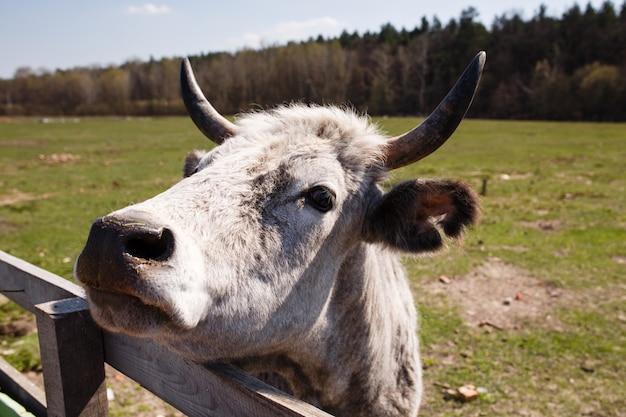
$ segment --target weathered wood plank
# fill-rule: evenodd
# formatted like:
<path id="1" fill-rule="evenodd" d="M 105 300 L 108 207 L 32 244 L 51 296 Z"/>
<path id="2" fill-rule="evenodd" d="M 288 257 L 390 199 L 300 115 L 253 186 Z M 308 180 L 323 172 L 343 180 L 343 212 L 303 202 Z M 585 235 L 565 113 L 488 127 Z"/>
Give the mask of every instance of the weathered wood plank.
<path id="1" fill-rule="evenodd" d="M 2 392 L 4 392 L 17 402 L 21 404 L 31 413 L 37 417 L 47 417 L 45 393 L 29 380 L 21 373 L 14 368 L 0 356 L 0 387 Z"/>
<path id="2" fill-rule="evenodd" d="M 109 415 L 106 389 L 101 331 L 92 320 L 85 300 L 80 297 L 58 301 L 54 301 L 36 305 L 36 313 L 42 362 L 44 375 L 44 382 L 47 398 L 48 415 L 58 417 L 103 417 Z"/>
<path id="3" fill-rule="evenodd" d="M 295 414 L 286 414 L 290 416 L 315 417 L 332 417 L 332 415 L 275 388 L 246 373 L 225 364 L 218 363 L 206 365 L 212 372 L 223 377 L 222 385 L 232 385 L 234 389 L 242 391 L 243 395 L 253 398 L 256 401 L 268 402 L 269 406 L 279 406 L 279 409 L 284 408 Z M 276 411 L 275 413 L 269 415 L 284 415 Z M 266 416 L 269 414 L 262 414 Z"/>
<path id="4" fill-rule="evenodd" d="M 230 416 L 248 417 L 259 416 L 302 417 L 330 417 L 330 415 L 308 404 L 286 394 L 244 373 L 226 365 L 212 365 L 210 369 L 172 354 L 149 340 L 139 340 L 120 334 L 104 332 L 105 361 L 111 365 L 190 417 L 207 417 Z"/>
<path id="5" fill-rule="evenodd" d="M 84 291 L 81 287 L 43 269 L 39 268 L 20 259 L 12 256 L 0 250 L 0 292 L 5 296 L 31 312 L 35 313 L 35 305 L 46 302 L 74 297 L 85 297 Z"/>

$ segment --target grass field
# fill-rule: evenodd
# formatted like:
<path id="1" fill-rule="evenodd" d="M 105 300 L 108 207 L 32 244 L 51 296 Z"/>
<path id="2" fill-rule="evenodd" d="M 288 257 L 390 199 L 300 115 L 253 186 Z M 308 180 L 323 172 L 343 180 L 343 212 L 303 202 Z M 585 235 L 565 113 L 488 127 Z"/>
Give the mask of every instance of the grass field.
<path id="1" fill-rule="evenodd" d="M 392 181 L 415 177 L 447 177 L 464 179 L 478 191 L 484 188 L 482 222 L 468 233 L 463 243 L 452 242 L 446 252 L 429 258 L 405 259 L 421 315 L 426 394 L 422 415 L 450 416 L 507 415 L 542 416 L 626 416 L 626 391 L 623 385 L 626 369 L 626 124 L 607 124 L 485 121 L 465 120 L 453 138 L 441 150 L 417 164 L 395 171 Z M 179 179 L 185 152 L 208 145 L 187 118 L 113 120 L 100 118 L 71 123 L 41 123 L 27 118 L 0 125 L 0 249 L 71 280 L 73 263 L 85 241 L 92 221 L 99 216 L 162 191 Z M 446 391 L 468 384 L 483 388 L 477 401 L 465 403 L 450 399 Z M 15 339 L 4 337 L 3 352 L 25 368 L 33 368 L 31 357 L 12 345 Z M 419 122 L 415 118 L 391 118 L 378 121 L 391 134 L 401 133 Z M 130 405 L 119 402 L 112 415 L 139 415 L 135 412 L 124 414 Z M 4 316 L 18 318 L 20 313 L 6 308 Z M 448 284 L 441 283 L 441 276 L 447 277 Z"/>

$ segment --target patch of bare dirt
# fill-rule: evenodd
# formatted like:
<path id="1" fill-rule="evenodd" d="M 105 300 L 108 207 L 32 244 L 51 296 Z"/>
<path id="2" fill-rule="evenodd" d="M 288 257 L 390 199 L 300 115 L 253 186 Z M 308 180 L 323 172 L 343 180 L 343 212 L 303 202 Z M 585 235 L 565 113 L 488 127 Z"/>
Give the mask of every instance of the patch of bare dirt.
<path id="1" fill-rule="evenodd" d="M 36 323 L 34 317 L 26 317 L 4 323 L 0 323 L 0 335 L 4 336 L 19 337 L 32 333 L 37 331 Z"/>
<path id="2" fill-rule="evenodd" d="M 52 197 L 55 193 L 46 193 L 39 195 L 35 195 L 15 189 L 8 194 L 0 194 L 0 206 L 7 206 L 27 201 L 37 200 Z"/>
<path id="3" fill-rule="evenodd" d="M 526 221 L 520 222 L 522 226 L 528 227 L 536 229 L 543 231 L 553 231 L 561 229 L 562 225 L 562 221 L 558 219 L 548 220 Z"/>
<path id="4" fill-rule="evenodd" d="M 4 218 L 0 217 L 0 234 L 12 232 L 12 231 L 16 230 L 16 227 L 3 219 Z M 1 202 L 0 206 L 2 206 Z"/>
<path id="5" fill-rule="evenodd" d="M 39 147 L 47 145 L 47 141 L 33 140 L 11 140 L 9 141 L 0 141 L 0 147 Z"/>
<path id="6" fill-rule="evenodd" d="M 626 256 L 614 256 L 612 257 L 613 261 L 614 261 L 619 264 L 626 264 Z"/>
<path id="7" fill-rule="evenodd" d="M 424 288 L 428 291 L 439 294 L 444 293 L 453 303 L 457 305 L 464 320 L 471 326 L 487 326 L 499 329 L 513 330 L 522 328 L 525 323 L 531 322 L 554 328 L 558 328 L 560 324 L 551 312 L 559 303 L 573 296 L 565 290 L 549 285 L 544 280 L 533 277 L 525 271 L 512 265 L 503 262 L 497 258 L 491 258 L 467 275 L 459 277 L 450 277 L 426 284 Z"/>
<path id="8" fill-rule="evenodd" d="M 81 155 L 74 154 L 68 153 L 55 153 L 48 155 L 40 154 L 38 157 L 39 160 L 42 161 L 54 163 L 64 163 L 76 161 L 82 159 Z"/>
<path id="9" fill-rule="evenodd" d="M 504 180 L 521 180 L 530 178 L 534 175 L 531 173 L 516 173 L 514 174 L 503 174 L 499 175 L 499 179 Z"/>

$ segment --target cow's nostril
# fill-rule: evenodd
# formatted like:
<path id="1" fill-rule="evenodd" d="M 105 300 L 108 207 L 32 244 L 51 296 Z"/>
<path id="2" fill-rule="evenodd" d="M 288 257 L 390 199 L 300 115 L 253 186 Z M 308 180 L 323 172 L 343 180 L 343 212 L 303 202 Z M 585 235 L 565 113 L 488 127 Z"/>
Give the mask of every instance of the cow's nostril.
<path id="1" fill-rule="evenodd" d="M 140 229 L 127 236 L 124 247 L 126 253 L 136 258 L 151 260 L 166 260 L 172 253 L 174 245 L 174 238 L 172 232 L 167 229 Z"/>

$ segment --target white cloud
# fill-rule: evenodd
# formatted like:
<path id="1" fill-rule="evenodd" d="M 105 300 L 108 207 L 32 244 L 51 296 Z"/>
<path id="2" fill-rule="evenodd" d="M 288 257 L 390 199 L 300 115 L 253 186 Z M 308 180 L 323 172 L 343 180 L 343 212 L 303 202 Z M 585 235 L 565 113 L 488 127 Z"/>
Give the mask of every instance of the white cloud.
<path id="1" fill-rule="evenodd" d="M 147 3 L 140 6 L 129 6 L 127 9 L 127 13 L 131 14 L 144 15 L 151 15 L 166 14 L 171 12 L 171 8 L 165 5 L 157 6 L 151 3 Z"/>
<path id="2" fill-rule="evenodd" d="M 235 47 L 241 47 L 258 48 L 266 45 L 279 44 L 283 44 L 292 41 L 306 40 L 311 37 L 316 37 L 319 35 L 327 36 L 338 35 L 337 31 L 341 28 L 340 22 L 333 18 L 329 17 L 324 17 L 303 21 L 298 21 L 282 22 L 256 33 L 252 32 L 248 32 L 229 41 Z"/>

